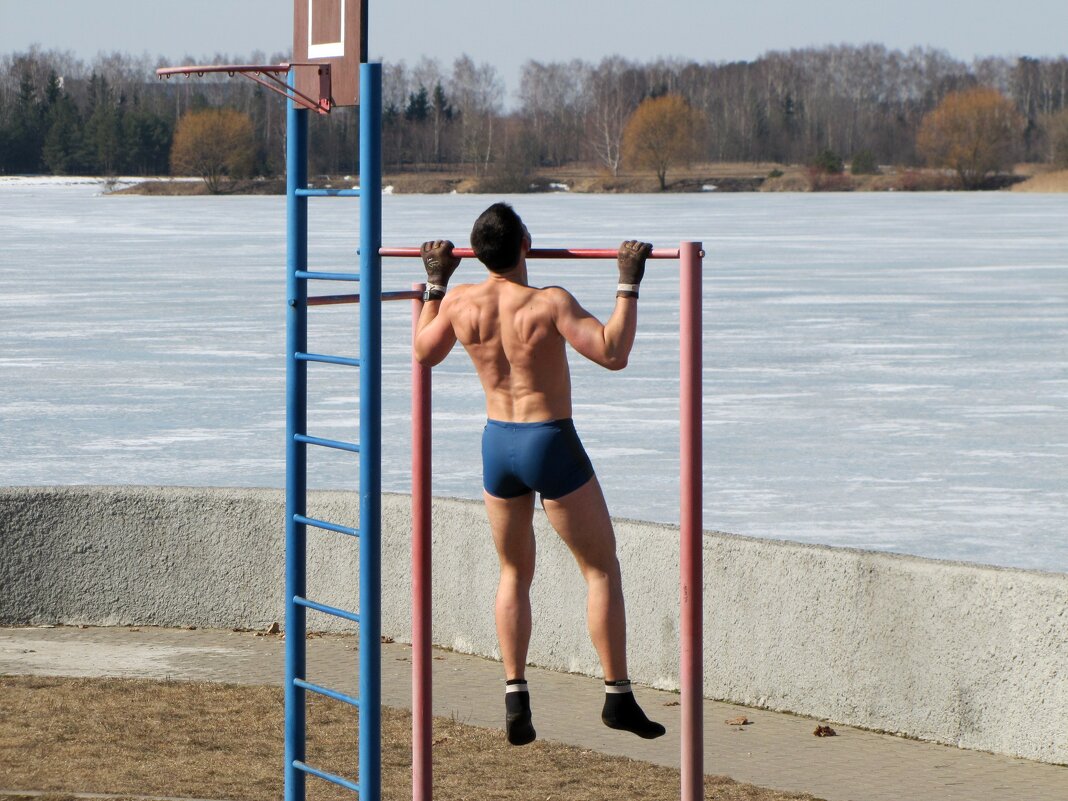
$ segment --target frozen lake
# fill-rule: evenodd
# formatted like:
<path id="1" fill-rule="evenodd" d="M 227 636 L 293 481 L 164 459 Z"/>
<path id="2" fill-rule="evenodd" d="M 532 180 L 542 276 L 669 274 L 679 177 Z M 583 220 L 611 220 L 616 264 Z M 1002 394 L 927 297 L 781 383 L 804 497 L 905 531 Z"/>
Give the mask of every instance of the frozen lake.
<path id="1" fill-rule="evenodd" d="M 530 196 L 512 198 L 540 246 L 615 247 L 622 238 L 644 238 L 666 248 L 688 238 L 705 243 L 705 528 L 744 534 L 1068 572 L 1068 196 L 997 194 Z M 131 484 L 282 486 L 284 479 L 284 198 L 185 198 L 103 197 L 99 185 L 15 182 L 0 183 L 0 485 Z M 677 273 L 672 262 L 653 262 L 643 287 L 637 347 L 628 370 L 613 374 L 573 359 L 576 421 L 617 516 L 677 522 Z M 434 494 L 480 498 L 479 440 L 484 413 L 477 380 L 459 348 L 435 373 Z M 408 491 L 410 306 L 404 302 L 385 307 L 384 488 Z M 384 244 L 401 246 L 443 236 L 465 244 L 471 221 L 493 198 L 474 196 L 388 196 L 384 198 Z M 309 432 L 327 437 L 355 438 L 356 375 L 341 368 L 313 364 Z M 351 268 L 355 256 L 357 200 L 312 201 L 312 262 L 315 269 Z M 611 309 L 616 278 L 610 263 L 541 263 L 532 264 L 532 283 L 563 283 L 599 316 Z M 310 351 L 354 354 L 356 310 L 313 309 Z M 355 458 L 314 448 L 310 485 L 346 489 L 356 484 Z M 415 260 L 386 262 L 386 288 L 407 288 L 422 272 Z M 455 281 L 479 280 L 483 268 L 475 262 L 463 264 Z"/>

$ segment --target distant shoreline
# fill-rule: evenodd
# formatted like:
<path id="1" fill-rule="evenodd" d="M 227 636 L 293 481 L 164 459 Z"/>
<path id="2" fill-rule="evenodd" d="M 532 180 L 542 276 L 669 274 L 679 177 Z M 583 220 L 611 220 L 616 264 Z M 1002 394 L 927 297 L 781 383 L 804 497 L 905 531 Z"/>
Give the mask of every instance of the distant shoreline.
<path id="1" fill-rule="evenodd" d="M 964 191 L 957 186 L 955 176 L 942 170 L 884 167 L 876 175 L 816 174 L 802 165 L 740 164 L 701 164 L 669 173 L 667 190 L 660 190 L 656 178 L 647 174 L 622 173 L 615 176 L 591 167 L 566 168 L 536 171 L 518 182 L 513 178 L 506 181 L 494 176 L 475 177 L 455 171 L 434 169 L 387 173 L 383 178 L 383 190 L 389 194 L 519 194 L 524 193 L 647 194 L 767 192 L 853 192 Z M 25 176 L 0 176 L 0 185 L 101 184 L 108 195 L 176 196 L 205 196 L 210 194 L 202 179 L 190 177 Z M 1068 170 L 1052 171 L 1037 165 L 1021 165 L 1011 174 L 994 176 L 982 191 L 1068 193 Z M 221 195 L 285 195 L 285 178 L 260 178 L 234 181 Z M 311 179 L 311 185 L 326 188 L 352 188 L 358 185 L 357 176 L 321 176 Z"/>

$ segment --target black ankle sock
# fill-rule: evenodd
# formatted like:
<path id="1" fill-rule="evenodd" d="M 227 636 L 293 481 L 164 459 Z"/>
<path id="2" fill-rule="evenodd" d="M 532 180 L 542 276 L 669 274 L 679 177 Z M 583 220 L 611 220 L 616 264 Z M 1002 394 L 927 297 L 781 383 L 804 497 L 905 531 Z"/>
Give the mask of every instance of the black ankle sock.
<path id="1" fill-rule="evenodd" d="M 506 732 L 509 743 L 519 746 L 527 744 L 535 740 L 536 732 L 532 724 L 529 694 L 525 680 L 521 679 L 506 680 L 505 704 L 506 708 Z"/>
<path id="2" fill-rule="evenodd" d="M 602 720 L 606 726 L 614 729 L 628 731 L 646 739 L 652 739 L 664 735 L 666 730 L 662 725 L 649 720 L 638 704 L 631 690 L 629 680 L 605 681 L 606 693 L 602 715 Z"/>

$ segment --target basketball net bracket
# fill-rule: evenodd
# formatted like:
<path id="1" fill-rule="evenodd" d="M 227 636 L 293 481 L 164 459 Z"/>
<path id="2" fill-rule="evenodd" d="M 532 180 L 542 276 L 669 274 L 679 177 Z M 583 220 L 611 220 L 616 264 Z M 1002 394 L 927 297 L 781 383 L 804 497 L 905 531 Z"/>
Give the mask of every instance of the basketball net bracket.
<path id="1" fill-rule="evenodd" d="M 274 65 L 228 65 L 186 66 L 156 69 L 157 78 L 163 80 L 175 75 L 191 75 L 199 78 L 209 73 L 227 73 L 230 77 L 240 75 L 254 81 L 270 90 L 282 95 L 301 107 L 322 114 L 328 114 L 334 105 L 331 89 L 331 69 L 329 64 L 299 62 Z M 297 68 L 316 68 L 319 79 L 319 99 L 315 100 L 308 95 L 290 86 L 287 79 L 290 71 Z"/>

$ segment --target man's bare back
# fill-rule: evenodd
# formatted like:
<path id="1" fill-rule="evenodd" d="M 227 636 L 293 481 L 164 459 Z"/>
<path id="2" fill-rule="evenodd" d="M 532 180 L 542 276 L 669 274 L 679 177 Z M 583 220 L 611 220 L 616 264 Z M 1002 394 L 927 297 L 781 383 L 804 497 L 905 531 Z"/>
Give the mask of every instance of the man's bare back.
<path id="1" fill-rule="evenodd" d="M 575 327 L 575 312 L 578 306 L 571 295 L 560 287 L 534 288 L 498 275 L 492 275 L 480 284 L 456 286 L 443 302 L 441 313 L 451 319 L 454 332 L 473 362 L 485 392 L 488 418 L 527 423 L 572 417 L 570 373 L 566 353 L 567 341 L 559 326 L 567 330 Z M 621 368 L 626 360 L 617 362 Z"/>
<path id="2" fill-rule="evenodd" d="M 568 291 L 556 286 L 540 288 L 528 286 L 525 249 L 520 261 L 511 271 L 490 274 L 481 284 L 456 285 L 442 301 L 432 322 L 420 331 L 416 344 L 416 356 L 431 364 L 439 362 L 458 339 L 472 359 L 485 393 L 488 418 L 507 421 L 528 422 L 568 418 L 572 415 L 570 376 L 565 347 L 569 342 L 580 354 L 611 370 L 625 368 L 638 323 L 636 298 L 618 297 L 614 312 L 605 326 L 583 308 Z M 436 251 L 442 249 L 444 242 L 427 243 Z M 450 242 L 444 252 L 452 253 Z M 639 246 L 643 243 L 624 243 Z"/>

